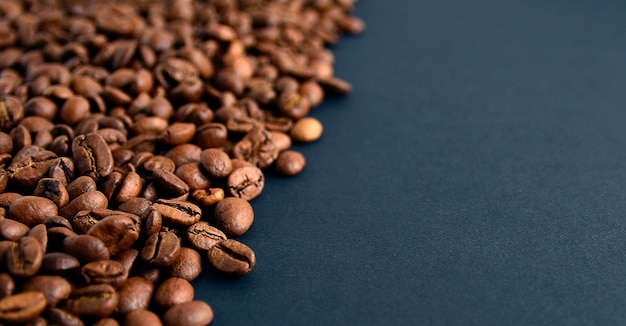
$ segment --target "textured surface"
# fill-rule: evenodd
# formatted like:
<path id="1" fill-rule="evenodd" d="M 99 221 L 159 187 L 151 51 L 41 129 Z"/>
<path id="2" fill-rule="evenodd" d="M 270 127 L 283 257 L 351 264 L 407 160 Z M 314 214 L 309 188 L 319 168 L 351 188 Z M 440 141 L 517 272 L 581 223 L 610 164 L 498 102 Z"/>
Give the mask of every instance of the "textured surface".
<path id="1" fill-rule="evenodd" d="M 196 282 L 196 297 L 208 301 L 215 310 L 214 325 L 418 325 L 512 325 L 622 325 L 626 323 L 626 40 L 626 1 L 453 0 L 373 1 L 359 1 L 356 13 L 369 24 L 364 36 L 344 38 L 337 47 L 337 75 L 354 83 L 354 92 L 347 97 L 329 101 L 312 113 L 325 124 L 325 135 L 317 143 L 300 147 L 309 161 L 304 173 L 292 179 L 270 178 L 262 196 L 254 200 L 255 224 L 241 240 L 256 250 L 258 263 L 253 273 L 240 279 L 223 279 L 210 272 Z"/>

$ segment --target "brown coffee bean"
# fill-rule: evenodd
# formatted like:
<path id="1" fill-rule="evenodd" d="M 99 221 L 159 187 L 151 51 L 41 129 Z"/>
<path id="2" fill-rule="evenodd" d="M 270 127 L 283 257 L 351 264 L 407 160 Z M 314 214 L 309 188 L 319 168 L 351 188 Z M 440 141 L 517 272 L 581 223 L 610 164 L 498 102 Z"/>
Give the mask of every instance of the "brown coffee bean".
<path id="1" fill-rule="evenodd" d="M 74 125 L 80 121 L 89 113 L 90 109 L 90 105 L 88 101 L 85 97 L 78 95 L 71 97 L 65 101 L 59 112 L 59 116 L 62 121 L 70 126 Z"/>
<path id="2" fill-rule="evenodd" d="M 264 184 L 264 177 L 263 173 L 259 168 L 251 166 L 243 167 L 233 170 L 228 177 L 227 184 L 229 191 L 232 196 L 244 199 L 249 201 L 259 196 L 263 190 Z"/>
<path id="3" fill-rule="evenodd" d="M 111 315 L 115 310 L 118 304 L 118 295 L 113 287 L 107 284 L 97 284 L 95 285 L 90 285 L 80 288 L 74 289 L 71 293 L 69 297 L 65 302 L 64 306 L 64 310 L 74 315 L 88 317 L 97 317 L 102 318 Z"/>
<path id="4" fill-rule="evenodd" d="M 76 165 L 76 172 L 80 175 L 86 175 L 93 178 L 96 180 L 103 178 L 110 174 L 113 168 L 113 159 L 110 148 L 108 146 L 103 137 L 96 133 L 87 133 L 89 134 L 77 136 L 73 141 L 72 150 L 74 161 Z"/>
<path id="5" fill-rule="evenodd" d="M 18 241 L 22 237 L 29 233 L 30 228 L 24 224 L 15 220 L 9 219 L 3 218 L 5 219 L 0 219 L 0 238 L 6 240 L 14 241 Z"/>
<path id="6" fill-rule="evenodd" d="M 261 127 L 253 127 L 240 141 L 236 143 L 232 150 L 232 154 L 236 158 L 245 160 L 257 166 L 262 169 L 271 165 L 278 155 L 278 151 L 268 131 Z"/>
<path id="7" fill-rule="evenodd" d="M 48 274 L 54 274 L 58 275 L 67 274 L 79 268 L 80 267 L 80 263 L 78 259 L 68 254 L 60 252 L 51 252 L 44 255 L 40 272 Z"/>
<path id="8" fill-rule="evenodd" d="M 186 143 L 192 140 L 195 134 L 196 130 L 196 126 L 192 123 L 187 123 L 177 122 L 170 125 L 158 135 L 158 140 L 167 145 L 177 145 L 181 144 Z"/>
<path id="9" fill-rule="evenodd" d="M 159 155 L 155 155 L 147 159 L 142 165 L 145 170 L 151 173 L 155 170 L 161 170 L 169 172 L 174 172 L 176 167 L 174 161 L 164 156 Z M 138 163 L 134 165 L 139 166 Z"/>
<path id="10" fill-rule="evenodd" d="M 37 96 L 32 98 L 26 103 L 24 108 L 27 115 L 34 115 L 43 117 L 49 120 L 54 120 L 58 110 L 57 104 L 49 98 L 42 96 Z"/>
<path id="11" fill-rule="evenodd" d="M 300 87 L 300 91 L 302 95 L 308 99 L 310 104 L 312 108 L 319 106 L 322 102 L 324 98 L 324 91 L 322 87 L 315 81 L 311 80 L 303 83 Z"/>
<path id="12" fill-rule="evenodd" d="M 143 260 L 155 266 L 162 267 L 168 266 L 174 263 L 174 262 L 180 253 L 181 244 L 180 239 L 172 232 L 163 231 L 156 234 L 152 234 L 146 239 L 145 244 L 141 252 L 141 256 Z"/>
<path id="13" fill-rule="evenodd" d="M 187 280 L 176 277 L 171 277 L 163 282 L 156 290 L 154 296 L 154 301 L 156 305 L 166 309 L 178 304 L 189 302 L 194 299 L 194 288 Z"/>
<path id="14" fill-rule="evenodd" d="M 162 218 L 161 214 L 157 209 L 151 208 L 145 215 L 143 219 L 144 220 L 143 227 L 143 234 L 150 236 L 150 235 L 158 233 L 162 227 Z"/>
<path id="15" fill-rule="evenodd" d="M 132 248 L 125 250 L 110 258 L 120 263 L 124 269 L 127 276 L 133 266 L 134 263 L 139 254 L 139 250 Z"/>
<path id="16" fill-rule="evenodd" d="M 43 252 L 46 252 L 48 242 L 47 229 L 45 225 L 43 224 L 39 224 L 35 226 L 28 232 L 27 236 L 35 238 L 41 245 L 43 250 Z"/>
<path id="17" fill-rule="evenodd" d="M 77 235 L 68 237 L 63 240 L 63 250 L 67 253 L 75 257 L 81 262 L 85 263 L 102 260 L 107 260 L 111 257 L 109 251 L 105 245 L 100 239 L 90 235 Z"/>
<path id="18" fill-rule="evenodd" d="M 309 113 L 311 108 L 311 104 L 308 97 L 306 97 L 294 91 L 287 91 L 289 92 L 284 92 L 279 96 L 277 106 L 281 114 L 287 117 L 295 120 L 300 119 L 304 117 Z"/>
<path id="19" fill-rule="evenodd" d="M 292 144 L 291 139 L 286 133 L 277 131 L 270 131 L 270 136 L 279 152 L 284 151 L 290 148 Z"/>
<path id="20" fill-rule="evenodd" d="M 105 318 L 101 319 L 92 326 L 119 326 L 119 324 L 115 319 L 111 318 Z M 154 324 L 157 325 L 159 324 Z"/>
<path id="21" fill-rule="evenodd" d="M 150 303 L 154 289 L 153 282 L 141 276 L 129 277 L 126 282 L 118 289 L 118 303 L 116 311 L 119 314 L 123 314 L 140 309 L 147 309 Z"/>
<path id="22" fill-rule="evenodd" d="M 349 93 L 352 89 L 351 84 L 344 80 L 335 77 L 329 76 L 324 77 L 317 80 L 325 90 L 331 94 L 338 95 L 343 95 Z"/>
<path id="23" fill-rule="evenodd" d="M 38 275 L 31 278 L 21 286 L 21 292 L 34 291 L 43 293 L 48 306 L 54 306 L 62 300 L 66 299 L 69 295 L 71 291 L 71 285 L 65 278 L 58 276 Z"/>
<path id="24" fill-rule="evenodd" d="M 8 271 L 14 276 L 19 277 L 30 277 L 37 273 L 42 264 L 44 253 L 42 245 L 35 237 L 25 236 L 20 238 L 18 242 L 14 244 L 6 254 L 5 258 Z"/>
<path id="25" fill-rule="evenodd" d="M 174 147 L 167 152 L 165 156 L 170 159 L 174 162 L 176 167 L 179 167 L 185 164 L 189 163 L 200 162 L 200 154 L 202 150 L 199 146 L 192 144 L 187 144 L 181 144 Z"/>
<path id="26" fill-rule="evenodd" d="M 225 194 L 223 188 L 209 188 L 207 189 L 199 189 L 192 192 L 192 198 L 197 202 L 205 207 L 212 206 L 216 204 L 224 198 Z"/>
<path id="27" fill-rule="evenodd" d="M 6 297 L 0 300 L 0 321 L 8 323 L 24 323 L 34 319 L 42 313 L 46 306 L 46 300 L 43 293 L 34 291 L 28 291 Z"/>
<path id="28" fill-rule="evenodd" d="M 67 189 L 69 196 L 71 201 L 83 194 L 89 192 L 97 190 L 97 186 L 94 180 L 87 176 L 79 176 L 70 183 L 68 184 Z"/>
<path id="29" fill-rule="evenodd" d="M 52 325 L 75 326 L 84 326 L 84 322 L 76 316 L 71 314 L 64 310 L 57 308 L 49 308 L 44 313 L 45 317 L 44 321 L 45 323 L 44 325 L 52 324 Z"/>
<path id="30" fill-rule="evenodd" d="M 307 117 L 299 120 L 295 123 L 290 133 L 293 140 L 300 142 L 313 142 L 317 140 L 321 137 L 323 131 L 323 127 L 321 123 L 316 119 L 312 117 Z"/>
<path id="31" fill-rule="evenodd" d="M 182 247 L 178 256 L 172 265 L 169 266 L 169 272 L 170 276 L 184 279 L 190 282 L 194 280 L 201 274 L 202 270 L 202 260 L 200 254 L 195 250 L 190 248 Z"/>
<path id="32" fill-rule="evenodd" d="M 85 264 L 81 269 L 81 275 L 84 277 L 87 284 L 108 284 L 116 288 L 120 287 L 127 279 L 129 270 L 125 269 L 123 264 L 114 260 L 99 260 L 101 261 L 96 261 Z"/>
<path id="33" fill-rule="evenodd" d="M 304 168 L 306 164 L 306 160 L 303 155 L 299 152 L 295 151 L 283 151 L 278 157 L 275 163 L 275 169 L 280 175 L 289 176 L 293 176 L 301 173 Z"/>
<path id="34" fill-rule="evenodd" d="M 117 194 L 114 199 L 118 202 L 122 203 L 136 197 L 140 195 L 143 186 L 143 182 L 140 175 L 133 171 L 127 173 L 117 191 Z"/>
<path id="35" fill-rule="evenodd" d="M 210 324 L 213 319 L 213 310 L 208 304 L 202 301 L 192 301 L 179 304 L 173 306 L 168 309 L 163 317 L 163 323 L 167 326 L 201 326 Z"/>
<path id="36" fill-rule="evenodd" d="M 238 275 L 244 275 L 250 272 L 255 267 L 256 259 L 254 252 L 246 245 L 233 239 L 227 239 L 215 245 L 209 249 L 208 254 L 209 261 L 213 267 L 220 271 L 231 274 Z"/>
<path id="37" fill-rule="evenodd" d="M 129 312 L 124 315 L 123 321 L 123 325 L 128 326 L 160 326 L 162 325 L 161 321 L 158 316 L 154 313 L 148 310 L 142 309 L 138 309 Z"/>
<path id="38" fill-rule="evenodd" d="M 192 191 L 198 189 L 206 189 L 211 185 L 211 181 L 208 176 L 206 176 L 200 163 L 196 162 L 191 162 L 178 166 L 175 172 L 175 175 L 186 184 L 189 186 L 189 190 Z"/>
<path id="39" fill-rule="evenodd" d="M 85 210 L 90 210 L 102 208 L 106 208 L 108 205 L 108 201 L 105 195 L 98 191 L 90 191 L 80 195 L 74 199 L 67 205 L 59 210 L 60 215 L 66 218 L 71 218 L 75 215 L 80 211 Z"/>
<path id="40" fill-rule="evenodd" d="M 235 197 L 228 197 L 220 201 L 215 207 L 214 220 L 216 226 L 231 236 L 237 237 L 243 235 L 252 225 L 254 218 L 254 213 L 252 207 L 247 200 Z"/>
<path id="41" fill-rule="evenodd" d="M 154 169 L 152 172 L 153 181 L 155 185 L 159 189 L 159 193 L 169 198 L 181 196 L 189 192 L 189 186 L 177 176 L 173 172 L 167 171 L 160 169 Z"/>
<path id="42" fill-rule="evenodd" d="M 165 221 L 178 225 L 188 226 L 193 224 L 200 220 L 202 213 L 201 209 L 196 205 L 189 202 L 175 200 L 159 199 L 151 206 L 160 212 Z"/>
<path id="43" fill-rule="evenodd" d="M 100 239 L 105 245 L 109 251 L 110 255 L 114 255 L 119 252 L 130 248 L 139 237 L 139 220 L 137 219 L 136 221 L 125 215 L 112 215 L 104 218 L 91 227 L 87 233 L 88 234 Z"/>
<path id="44" fill-rule="evenodd" d="M 24 110 L 22 102 L 19 98 L 12 96 L 7 96 L 0 99 L 0 116 L 4 117 L 0 121 L 0 129 L 3 131 L 9 131 L 16 125 L 24 118 Z"/>
<path id="45" fill-rule="evenodd" d="M 39 181 L 33 193 L 34 195 L 46 198 L 50 200 L 59 208 L 66 206 L 69 202 L 69 194 L 65 186 L 61 181 L 53 178 L 43 178 L 39 180 Z"/>
<path id="46" fill-rule="evenodd" d="M 196 144 L 203 149 L 210 148 L 217 148 L 222 146 L 226 143 L 228 134 L 225 125 L 218 123 L 206 123 L 199 127 L 196 134 L 195 141 Z"/>
<path id="47" fill-rule="evenodd" d="M 222 178 L 228 176 L 232 169 L 231 161 L 227 154 L 223 151 L 218 149 L 210 148 L 202 151 L 201 156 L 201 163 L 205 170 L 212 176 L 216 178 Z"/>
<path id="48" fill-rule="evenodd" d="M 1 273 L 0 276 L 0 299 L 3 299 L 13 294 L 13 292 L 15 288 L 15 284 L 13 278 L 7 273 Z"/>

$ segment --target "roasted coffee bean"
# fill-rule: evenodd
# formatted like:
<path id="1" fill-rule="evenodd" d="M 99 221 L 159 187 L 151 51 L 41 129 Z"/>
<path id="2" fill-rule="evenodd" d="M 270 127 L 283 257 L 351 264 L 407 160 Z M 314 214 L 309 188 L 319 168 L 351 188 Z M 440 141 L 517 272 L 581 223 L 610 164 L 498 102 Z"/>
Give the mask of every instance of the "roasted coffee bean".
<path id="1" fill-rule="evenodd" d="M 145 244 L 141 252 L 142 259 L 152 265 L 162 267 L 172 265 L 179 254 L 181 248 L 180 239 L 172 232 L 163 231 L 152 235 L 151 235 L 146 239 Z"/>
<path id="2" fill-rule="evenodd" d="M 256 259 L 254 252 L 246 245 L 233 239 L 227 239 L 215 245 L 209 249 L 208 254 L 209 261 L 213 267 L 220 271 L 231 274 L 238 275 L 244 275 L 250 272 L 255 267 Z"/>
<path id="3" fill-rule="evenodd" d="M 59 210 L 60 215 L 66 218 L 71 218 L 79 212 L 83 210 L 90 210 L 102 208 L 106 208 L 108 205 L 108 201 L 106 197 L 102 192 L 98 191 L 91 191 L 82 194 L 75 198 L 70 203 Z"/>
<path id="4" fill-rule="evenodd" d="M 79 176 L 70 183 L 68 184 L 67 189 L 70 199 L 70 201 L 76 198 L 85 193 L 97 190 L 97 186 L 94 180 L 87 176 Z"/>
<path id="5" fill-rule="evenodd" d="M 228 134 L 225 125 L 218 123 L 206 123 L 198 128 L 196 135 L 195 141 L 197 145 L 203 149 L 210 148 L 217 148 L 222 146 L 226 143 Z"/>
<path id="6" fill-rule="evenodd" d="M 192 301 L 194 298 L 194 288 L 187 280 L 176 277 L 171 277 L 163 282 L 156 290 L 154 294 L 154 303 L 160 307 L 167 309 L 175 305 Z"/>
<path id="7" fill-rule="evenodd" d="M 195 250 L 190 248 L 182 247 L 178 256 L 172 265 L 169 266 L 169 275 L 173 277 L 177 277 L 182 278 L 190 282 L 194 280 L 201 274 L 202 270 L 202 260 L 199 252 Z"/>
<path id="8" fill-rule="evenodd" d="M 223 151 L 218 149 L 211 148 L 201 151 L 201 163 L 204 168 L 208 173 L 211 176 L 215 178 L 223 178 L 229 175 L 232 169 L 231 162 L 229 156 Z"/>
<path id="9" fill-rule="evenodd" d="M 186 143 L 192 140 L 196 131 L 196 126 L 192 123 L 187 123 L 177 122 L 172 124 L 160 133 L 157 139 L 163 143 L 167 145 L 177 145 L 181 144 Z"/>
<path id="10" fill-rule="evenodd" d="M 323 127 L 321 123 L 316 119 L 312 117 L 307 117 L 299 120 L 295 123 L 290 133 L 290 135 L 294 141 L 309 143 L 307 142 L 313 142 L 317 140 L 321 137 L 323 131 Z"/>
<path id="11" fill-rule="evenodd" d="M 65 186 L 61 181 L 53 178 L 41 178 L 34 190 L 34 195 L 44 197 L 49 199 L 59 208 L 63 207 L 69 203 L 69 194 Z"/>
<path id="12" fill-rule="evenodd" d="M 0 276 L 0 299 L 4 299 L 12 294 L 15 288 L 15 284 L 13 279 L 9 274 L 5 273 L 1 273 Z"/>
<path id="13" fill-rule="evenodd" d="M 8 271 L 14 276 L 19 277 L 28 277 L 32 276 L 38 272 L 42 264 L 44 253 L 45 253 L 41 244 L 35 237 L 25 236 L 20 238 L 18 242 L 14 244 L 6 254 L 5 258 Z"/>
<path id="14" fill-rule="evenodd" d="M 40 269 L 41 272 L 49 274 L 58 274 L 56 275 L 66 274 L 79 268 L 80 264 L 79 260 L 73 256 L 65 253 L 59 252 L 51 252 L 45 254 L 43 258 L 42 265 Z"/>
<path id="15" fill-rule="evenodd" d="M 200 221 L 190 226 L 187 230 L 187 239 L 193 244 L 196 249 L 201 250 L 207 250 L 216 244 L 223 240 L 227 239 L 226 235 L 222 231 L 215 227 L 204 221 Z"/>
<path id="16" fill-rule="evenodd" d="M 188 193 L 190 189 L 188 185 L 172 172 L 159 169 L 154 169 L 152 172 L 153 181 L 155 185 L 159 190 L 159 193 L 169 198 L 178 197 Z"/>
<path id="17" fill-rule="evenodd" d="M 214 314 L 212 308 L 206 303 L 202 301 L 192 301 L 184 303 L 178 304 L 171 307 L 166 311 L 163 317 L 163 323 L 167 326 L 201 326 L 210 324 L 212 322 Z"/>
<path id="18" fill-rule="evenodd" d="M 111 151 L 102 136 L 96 133 L 89 133 L 89 134 L 77 136 L 73 141 L 72 148 L 73 157 L 76 165 L 76 172 L 80 175 L 86 175 L 96 180 L 103 178 L 110 174 L 114 166 Z"/>
<path id="19" fill-rule="evenodd" d="M 24 323 L 34 319 L 42 313 L 46 306 L 46 300 L 43 293 L 35 291 L 28 291 L 6 297 L 0 300 L 0 321 L 8 323 Z"/>
<path id="20" fill-rule="evenodd" d="M 162 325 L 161 321 L 158 316 L 154 313 L 148 310 L 142 309 L 136 309 L 138 310 L 133 310 L 125 314 L 123 320 L 123 325 L 128 326 L 160 326 Z"/>
<path id="21" fill-rule="evenodd" d="M 252 166 L 246 166 L 236 169 L 234 169 L 228 177 L 227 184 L 229 191 L 232 196 L 244 199 L 249 201 L 259 196 L 263 190 L 264 184 L 264 177 L 263 173 L 259 168 Z"/>
<path id="22" fill-rule="evenodd" d="M 157 209 L 151 208 L 145 215 L 143 222 L 143 234 L 150 236 L 150 235 L 158 233 L 161 229 L 162 225 L 162 218 L 161 214 Z"/>
<path id="23" fill-rule="evenodd" d="M 304 157 L 300 152 L 288 150 L 281 153 L 278 157 L 275 163 L 275 169 L 280 175 L 289 176 L 293 176 L 301 173 L 307 163 Z"/>
<path id="24" fill-rule="evenodd" d="M 279 152 L 284 151 L 290 148 L 292 144 L 291 139 L 286 133 L 277 131 L 270 131 L 270 136 Z"/>
<path id="25" fill-rule="evenodd" d="M 41 245 L 44 252 L 46 252 L 47 249 L 48 239 L 46 226 L 43 224 L 39 224 L 35 226 L 28 232 L 28 234 L 27 235 L 36 239 Z"/>
<path id="26" fill-rule="evenodd" d="M 215 205 L 224 198 L 225 194 L 223 188 L 209 188 L 205 190 L 203 189 L 198 189 L 192 192 L 192 196 L 193 200 L 206 207 Z"/>
<path id="27" fill-rule="evenodd" d="M 183 182 L 188 185 L 190 191 L 201 189 L 206 189 L 211 185 L 211 181 L 208 176 L 206 176 L 200 163 L 196 162 L 192 162 L 181 165 L 176 169 L 175 174 Z M 230 158 L 229 161 L 230 164 Z"/>
<path id="28" fill-rule="evenodd" d="M 139 250 L 132 248 L 123 251 L 112 257 L 110 258 L 120 263 L 124 269 L 127 276 L 130 271 L 135 261 L 139 255 Z"/>
<path id="29" fill-rule="evenodd" d="M 151 207 L 152 203 L 148 200 L 144 198 L 137 197 L 131 198 L 118 206 L 119 210 L 141 217 L 145 215 Z"/>
<path id="30" fill-rule="evenodd" d="M 115 319 L 111 318 L 103 318 L 99 320 L 99 321 L 92 325 L 97 326 L 119 326 L 119 324 Z M 157 325 L 159 324 L 154 324 Z"/>
<path id="31" fill-rule="evenodd" d="M 139 237 L 139 220 L 134 220 L 125 215 L 112 215 L 104 218 L 91 227 L 87 233 L 87 234 L 100 239 L 105 245 L 109 251 L 110 255 L 114 255 L 119 252 L 130 248 Z"/>
<path id="32" fill-rule="evenodd" d="M 87 284 L 108 284 L 116 288 L 122 285 L 127 279 L 129 270 L 125 269 L 121 262 L 113 260 L 99 260 L 101 261 L 96 261 L 85 264 L 81 269 L 81 275 L 84 277 Z"/>
<path id="33" fill-rule="evenodd" d="M 91 261 L 108 260 L 110 257 L 110 253 L 103 241 L 96 237 L 89 235 L 77 235 L 68 237 L 63 240 L 63 250 L 67 253 L 75 257 L 80 261 L 84 263 L 93 262 Z"/>
<path id="34" fill-rule="evenodd" d="M 71 284 L 64 278 L 59 276 L 37 275 L 25 282 L 21 287 L 21 292 L 34 291 L 43 293 L 48 306 L 54 306 L 62 300 L 66 299 L 69 295 L 71 291 Z"/>
<path id="35" fill-rule="evenodd" d="M 173 161 L 176 167 L 179 167 L 185 164 L 199 162 L 200 160 L 200 155 L 202 150 L 199 146 L 192 144 L 186 143 L 188 144 L 181 144 L 174 147 L 167 152 L 165 156 Z"/>
<path id="36" fill-rule="evenodd" d="M 65 302 L 64 306 L 64 310 L 74 315 L 88 317 L 97 317 L 102 318 L 111 315 L 115 310 L 118 304 L 118 295 L 114 288 L 107 284 L 97 284 L 95 285 L 90 285 L 80 288 L 74 289 L 71 293 L 69 297 Z"/>
<path id="37" fill-rule="evenodd" d="M 28 233 L 30 228 L 23 223 L 10 219 L 3 218 L 5 219 L 0 219 L 0 238 L 6 240 L 17 241 Z"/>
<path id="38" fill-rule="evenodd" d="M 193 224 L 200 220 L 202 213 L 201 209 L 196 205 L 189 202 L 175 200 L 159 199 L 151 206 L 160 212 L 165 221 L 178 225 L 188 226 Z"/>
<path id="39" fill-rule="evenodd" d="M 155 155 L 147 159 L 142 165 L 145 170 L 151 173 L 157 169 L 169 172 L 174 172 L 176 167 L 174 161 L 164 156 L 159 155 Z M 139 166 L 138 163 L 134 165 Z"/>
<path id="40" fill-rule="evenodd" d="M 246 160 L 260 168 L 265 168 L 271 165 L 278 155 L 278 150 L 274 144 L 268 131 L 260 127 L 254 127 L 247 133 L 245 137 L 241 140 L 233 147 L 232 152 L 235 158 Z"/>
<path id="41" fill-rule="evenodd" d="M 118 304 L 116 310 L 117 314 L 124 314 L 134 310 L 143 309 L 147 309 L 150 303 L 154 289 L 154 284 L 149 280 L 141 276 L 129 277 L 126 282 L 118 289 Z"/>
<path id="42" fill-rule="evenodd" d="M 248 231 L 252 224 L 254 219 L 254 213 L 252 207 L 247 200 L 235 197 L 228 197 L 220 201 L 215 207 L 214 220 L 216 226 L 231 236 L 237 237 L 242 235 Z"/>
<path id="43" fill-rule="evenodd" d="M 47 324 L 59 325 L 68 326 L 82 326 L 84 325 L 83 321 L 76 316 L 71 314 L 64 310 L 57 308 L 51 308 L 49 307 L 44 313 Z"/>

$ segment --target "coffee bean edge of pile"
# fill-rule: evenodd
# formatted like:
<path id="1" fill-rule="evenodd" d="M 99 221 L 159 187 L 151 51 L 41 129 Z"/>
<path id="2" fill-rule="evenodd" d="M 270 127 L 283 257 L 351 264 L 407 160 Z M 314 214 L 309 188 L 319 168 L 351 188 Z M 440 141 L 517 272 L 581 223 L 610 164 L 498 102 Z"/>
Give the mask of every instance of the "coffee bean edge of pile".
<path id="1" fill-rule="evenodd" d="M 257 262 L 253 249 L 235 239 L 248 231 L 255 217 L 250 201 L 262 194 L 266 172 L 287 177 L 298 175 L 306 166 L 306 158 L 291 148 L 293 143 L 311 143 L 322 137 L 323 125 L 308 114 L 328 97 L 349 94 L 352 85 L 334 75 L 334 56 L 327 46 L 337 43 L 343 34 L 361 34 L 366 26 L 354 13 L 355 0 L 170 0 L 164 1 L 0 0 L 0 267 L 0 325 L 208 325 L 214 318 L 212 307 L 195 298 L 191 282 L 201 274 L 204 262 L 220 273 L 236 276 L 248 274 Z"/>

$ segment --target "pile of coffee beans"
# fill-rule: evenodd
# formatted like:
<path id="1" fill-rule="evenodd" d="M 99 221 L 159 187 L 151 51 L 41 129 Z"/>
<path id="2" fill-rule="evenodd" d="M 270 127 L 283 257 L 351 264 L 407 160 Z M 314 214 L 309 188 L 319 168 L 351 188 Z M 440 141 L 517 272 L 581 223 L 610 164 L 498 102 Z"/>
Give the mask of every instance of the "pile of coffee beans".
<path id="1" fill-rule="evenodd" d="M 365 24 L 353 14 L 355 0 L 170 0 L 166 1 L 0 0 L 0 325 L 207 325 L 213 320 L 213 310 L 207 303 L 194 299 L 193 281 L 201 274 L 203 264 L 226 274 L 245 275 L 255 267 L 255 251 L 235 239 L 248 231 L 255 217 L 250 201 L 262 194 L 266 172 L 287 176 L 299 175 L 307 162 L 302 154 L 290 149 L 293 142 L 315 142 L 322 134 L 322 124 L 307 114 L 328 96 L 349 93 L 351 84 L 334 76 L 332 52 L 326 47 L 337 42 L 342 34 L 363 32 Z"/>

